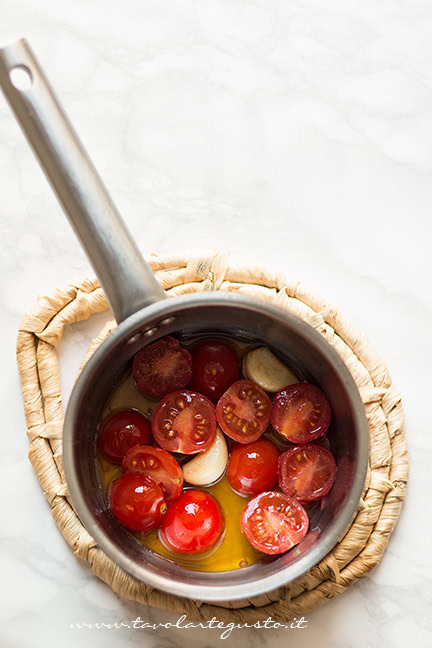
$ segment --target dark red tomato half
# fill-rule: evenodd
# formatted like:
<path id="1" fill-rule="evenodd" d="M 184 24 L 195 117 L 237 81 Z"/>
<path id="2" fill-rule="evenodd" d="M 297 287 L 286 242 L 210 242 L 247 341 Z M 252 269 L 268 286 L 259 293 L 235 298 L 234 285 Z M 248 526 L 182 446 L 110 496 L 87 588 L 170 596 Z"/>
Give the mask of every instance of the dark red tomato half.
<path id="1" fill-rule="evenodd" d="M 129 449 L 138 444 L 151 444 L 152 436 L 150 424 L 142 414 L 135 410 L 123 410 L 108 416 L 101 424 L 98 436 L 98 448 L 103 457 L 114 464 L 121 464 L 124 456 Z"/>
<path id="2" fill-rule="evenodd" d="M 160 446 L 169 451 L 187 454 L 194 454 L 205 451 L 212 443 L 216 434 L 216 427 L 215 407 L 206 397 L 193 391 L 180 390 L 167 395 L 161 400 L 153 414 L 152 427 L 154 437 Z"/>
<path id="3" fill-rule="evenodd" d="M 319 500 L 329 492 L 334 482 L 336 473 L 336 464 L 333 456 L 326 448 L 311 444 L 292 447 L 280 456 L 278 471 L 280 488 L 288 495 L 303 503 Z"/>
<path id="4" fill-rule="evenodd" d="M 145 445 L 137 445 L 129 450 L 124 457 L 122 464 L 123 473 L 132 471 L 142 473 L 151 477 L 157 482 L 161 489 L 168 506 L 174 502 L 179 496 L 182 490 L 183 484 L 183 474 L 181 468 L 175 458 L 167 451 L 156 447 Z"/>
<path id="5" fill-rule="evenodd" d="M 279 454 L 278 448 L 272 443 L 265 439 L 260 439 L 249 444 L 236 444 L 231 451 L 229 458 L 227 473 L 227 478 L 233 490 L 242 495 L 251 496 L 256 495 L 261 492 L 273 489 L 277 484 L 277 473 Z"/>
<path id="6" fill-rule="evenodd" d="M 241 522 L 241 530 L 253 546 L 260 551 L 267 554 L 278 554 L 283 553 L 299 543 L 307 533 L 309 525 L 309 520 L 306 512 L 302 505 L 293 498 L 277 491 L 270 491 L 262 493 L 251 500 L 247 505 L 242 515 Z"/>
<path id="7" fill-rule="evenodd" d="M 248 380 L 241 380 L 234 383 L 219 399 L 216 410 L 217 421 L 225 434 L 234 440 L 245 444 L 257 440 L 264 432 L 268 426 L 270 421 L 272 405 L 269 397 L 258 385 Z"/>
<path id="8" fill-rule="evenodd" d="M 137 387 L 151 397 L 160 398 L 171 392 L 185 387 L 190 380 L 192 373 L 192 359 L 190 353 L 181 347 L 178 341 L 170 336 L 167 336 L 145 347 L 136 353 L 133 364 L 133 374 Z"/>
<path id="9" fill-rule="evenodd" d="M 161 489 L 157 483 L 149 476 L 134 472 L 124 474 L 111 484 L 109 492 L 109 502 L 111 510 L 120 523 L 131 530 L 144 532 L 159 527 L 167 510 L 167 506 Z"/>
<path id="10" fill-rule="evenodd" d="M 184 491 L 173 505 L 169 507 L 160 530 L 160 536 L 162 541 L 169 549 L 181 553 L 195 554 L 207 551 L 214 547 L 220 539 L 224 530 L 224 520 L 223 513 L 218 503 L 212 495 L 206 492 L 194 489 L 189 489 Z"/>
<path id="11" fill-rule="evenodd" d="M 204 395 L 216 403 L 220 397 L 240 376 L 240 363 L 237 355 L 233 348 L 226 343 L 218 340 L 207 340 L 200 343 L 191 350 L 193 368 L 190 388 Z"/>
<path id="12" fill-rule="evenodd" d="M 301 382 L 290 385 L 275 395 L 271 417 L 272 425 L 281 436 L 294 443 L 307 443 L 325 434 L 330 424 L 331 412 L 330 405 L 324 393 L 316 386 L 306 382 Z"/>

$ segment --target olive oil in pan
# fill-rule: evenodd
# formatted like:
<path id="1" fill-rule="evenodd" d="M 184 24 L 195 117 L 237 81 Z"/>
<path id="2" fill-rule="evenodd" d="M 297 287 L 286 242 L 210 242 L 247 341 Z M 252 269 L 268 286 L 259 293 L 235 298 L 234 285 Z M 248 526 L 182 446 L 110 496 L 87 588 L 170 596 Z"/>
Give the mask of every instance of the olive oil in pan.
<path id="1" fill-rule="evenodd" d="M 224 513 L 225 523 L 224 535 L 218 545 L 209 552 L 201 554 L 180 554 L 167 548 L 160 540 L 158 528 L 146 534 L 134 533 L 135 537 L 147 547 L 156 553 L 184 567 L 197 571 L 215 572 L 228 571 L 244 568 L 269 559 L 251 545 L 240 529 L 241 514 L 250 498 L 239 495 L 233 491 L 225 475 L 217 482 L 209 486 L 200 488 L 211 493 L 218 501 Z M 136 387 L 132 372 L 132 368 L 130 364 L 124 374 L 117 383 L 103 413 L 104 417 L 117 410 L 132 408 L 140 411 L 150 421 L 159 400 L 148 397 Z M 102 485 L 107 493 L 111 482 L 122 475 L 121 466 L 113 465 L 98 454 L 99 470 Z M 229 338 L 225 338 L 236 350 L 241 360 L 246 353 L 258 345 L 234 341 Z M 263 436 L 276 444 L 282 452 L 292 444 L 286 442 L 270 428 Z M 182 345 L 190 350 L 194 345 L 206 338 L 198 337 L 193 340 L 182 341 Z M 175 456 L 181 465 L 191 459 L 191 455 Z M 231 440 L 227 439 L 228 444 L 232 445 Z"/>

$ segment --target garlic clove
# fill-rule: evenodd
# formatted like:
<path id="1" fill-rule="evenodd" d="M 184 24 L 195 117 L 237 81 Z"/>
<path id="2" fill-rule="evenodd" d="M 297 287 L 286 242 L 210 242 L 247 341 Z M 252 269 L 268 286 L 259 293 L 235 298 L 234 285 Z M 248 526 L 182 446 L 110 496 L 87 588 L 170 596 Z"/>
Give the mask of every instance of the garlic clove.
<path id="1" fill-rule="evenodd" d="M 299 382 L 298 378 L 291 369 L 286 366 L 283 362 L 276 357 L 268 347 L 261 347 L 251 351 L 244 357 L 243 364 L 243 372 L 245 378 L 257 383 L 265 392 L 277 392 L 289 385 Z"/>
<path id="2" fill-rule="evenodd" d="M 228 450 L 226 441 L 222 432 L 218 426 L 215 439 L 212 445 L 205 451 L 197 455 L 182 467 L 184 479 L 188 484 L 199 486 L 203 486 L 211 484 L 219 479 L 224 472 L 228 461 Z"/>

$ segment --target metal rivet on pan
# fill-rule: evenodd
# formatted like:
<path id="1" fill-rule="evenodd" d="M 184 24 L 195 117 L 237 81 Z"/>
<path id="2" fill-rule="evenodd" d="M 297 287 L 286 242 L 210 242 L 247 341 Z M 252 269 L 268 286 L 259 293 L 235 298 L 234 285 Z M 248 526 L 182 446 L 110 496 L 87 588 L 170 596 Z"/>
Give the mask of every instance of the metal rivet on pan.
<path id="1" fill-rule="evenodd" d="M 173 316 L 169 317 L 168 317 L 162 320 L 160 323 L 161 326 L 166 326 L 174 322 L 176 318 Z"/>
<path id="2" fill-rule="evenodd" d="M 144 336 L 149 337 L 150 337 L 157 332 L 158 328 L 157 327 L 153 327 L 144 332 Z"/>
<path id="3" fill-rule="evenodd" d="M 140 338 L 142 334 L 141 332 L 138 333 L 133 335 L 127 342 L 127 344 L 133 344 L 137 342 Z"/>

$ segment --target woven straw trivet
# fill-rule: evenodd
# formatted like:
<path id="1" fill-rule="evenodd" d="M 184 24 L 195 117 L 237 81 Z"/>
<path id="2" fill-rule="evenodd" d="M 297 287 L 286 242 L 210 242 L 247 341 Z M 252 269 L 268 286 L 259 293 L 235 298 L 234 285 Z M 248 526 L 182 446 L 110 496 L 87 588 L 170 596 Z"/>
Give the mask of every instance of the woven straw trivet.
<path id="1" fill-rule="evenodd" d="M 319 331 L 338 352 L 348 367 L 360 391 L 369 423 L 371 445 L 368 475 L 364 492 L 357 511 L 340 542 L 315 568 L 292 583 L 268 594 L 240 601 L 216 604 L 184 599 L 155 590 L 130 576 L 103 553 L 81 524 L 70 503 L 62 465 L 62 440 L 63 410 L 58 361 L 56 349 L 66 325 L 83 320 L 109 307 L 104 294 L 96 279 L 87 279 L 42 296 L 22 320 L 18 335 L 17 354 L 30 446 L 29 457 L 48 501 L 58 528 L 77 556 L 89 562 L 93 572 L 121 596 L 150 606 L 188 615 L 191 619 L 207 620 L 215 617 L 224 622 L 251 623 L 271 617 L 275 620 L 287 620 L 309 612 L 341 593 L 380 561 L 399 515 L 404 498 L 408 475 L 407 447 L 400 396 L 393 386 L 387 367 L 361 331 L 349 320 L 322 298 L 310 292 L 299 282 L 257 267 L 240 267 L 228 263 L 227 256 L 213 251 L 200 253 L 151 255 L 146 258 L 169 297 L 206 290 L 223 290 L 250 295 L 266 300 L 299 316 Z M 110 321 L 91 344 L 82 366 L 96 348 L 116 325 Z"/>

